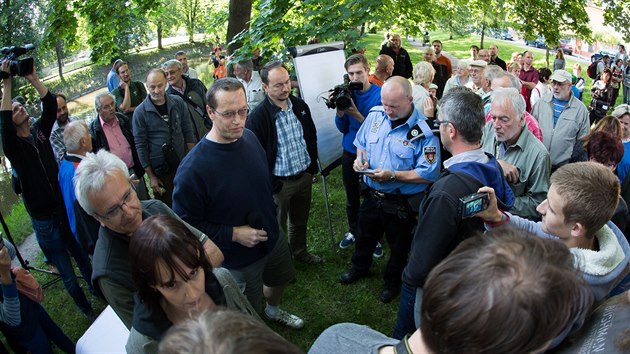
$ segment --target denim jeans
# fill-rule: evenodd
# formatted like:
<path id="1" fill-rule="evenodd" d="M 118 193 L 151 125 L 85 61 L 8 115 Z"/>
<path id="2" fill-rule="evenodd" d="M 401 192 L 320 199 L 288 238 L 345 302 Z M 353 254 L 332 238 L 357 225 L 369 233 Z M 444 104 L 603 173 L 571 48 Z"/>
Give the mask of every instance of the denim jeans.
<path id="1" fill-rule="evenodd" d="M 33 353 L 52 354 L 51 341 L 60 349 L 66 353 L 75 353 L 75 345 L 64 333 L 52 319 L 46 311 L 40 304 L 35 302 L 20 294 L 19 295 L 21 322 L 18 326 L 10 326 L 3 322 L 0 322 L 0 329 L 9 342 L 12 343 L 12 348 L 18 352 L 24 352 L 25 349 Z"/>
<path id="2" fill-rule="evenodd" d="M 62 233 L 63 226 L 58 217 L 55 216 L 49 219 L 31 219 L 38 243 L 44 254 L 52 264 L 56 266 L 62 278 L 64 286 L 80 310 L 85 314 L 92 312 L 91 306 L 77 281 L 68 252 L 69 251 L 75 259 L 82 275 L 88 284 L 89 289 L 91 289 L 91 278 L 92 270 L 89 258 L 72 236 L 63 238 Z"/>
<path id="3" fill-rule="evenodd" d="M 416 287 L 413 287 L 403 282 L 401 286 L 399 310 L 392 337 L 400 340 L 407 334 L 413 333 L 416 329 L 414 318 L 414 312 L 416 297 Z"/>

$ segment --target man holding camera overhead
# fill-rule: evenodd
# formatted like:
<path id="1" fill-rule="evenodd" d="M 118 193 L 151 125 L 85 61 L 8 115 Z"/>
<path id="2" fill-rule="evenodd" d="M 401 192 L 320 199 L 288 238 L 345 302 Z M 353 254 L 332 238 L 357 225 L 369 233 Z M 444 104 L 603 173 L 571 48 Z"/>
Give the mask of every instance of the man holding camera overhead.
<path id="1" fill-rule="evenodd" d="M 44 254 L 53 265 L 57 267 L 63 281 L 64 286 L 76 304 L 88 318 L 93 319 L 95 316 L 90 304 L 77 281 L 68 252 L 74 257 L 85 280 L 91 278 L 92 269 L 88 256 L 81 248 L 71 233 L 58 179 L 58 166 L 49 140 L 57 112 L 57 98 L 42 83 L 31 64 L 30 68 L 25 68 L 24 61 L 20 63 L 6 59 L 2 63 L 1 75 L 4 85 L 4 94 L 0 111 L 0 134 L 5 154 L 19 179 L 25 206 L 30 216 L 37 240 Z M 42 104 L 42 117 L 31 126 L 29 115 L 20 103 L 11 101 L 12 76 L 10 72 L 17 68 L 17 73 L 24 76 L 38 93 Z"/>
<path id="2" fill-rule="evenodd" d="M 450 90 L 441 98 L 441 107 L 439 121 L 440 139 L 444 148 L 454 156 L 444 162 L 444 171 L 429 189 L 420 205 L 418 224 L 415 230 L 409 256 L 409 261 L 402 274 L 402 282 L 399 312 L 393 335 L 397 339 L 402 339 L 404 335 L 415 332 L 419 325 L 420 303 L 416 303 L 416 299 L 422 299 L 422 288 L 429 273 L 434 267 L 451 253 L 460 242 L 477 232 L 483 230 L 483 221 L 477 218 L 470 218 L 465 211 L 474 212 L 479 205 L 484 202 L 479 196 L 471 196 L 481 187 L 487 184 L 491 184 L 500 191 L 498 195 L 503 209 L 508 209 L 514 202 L 514 195 L 504 177 L 499 164 L 493 156 L 484 152 L 480 145 L 485 118 L 481 97 L 464 87 L 457 87 Z M 470 204 L 466 205 L 461 199 L 470 200 Z"/>
<path id="3" fill-rule="evenodd" d="M 349 228 L 338 246 L 343 249 L 347 248 L 354 242 L 357 231 L 357 221 L 360 202 L 360 175 L 352 168 L 357 155 L 357 149 L 354 145 L 354 140 L 363 121 L 373 107 L 381 105 L 381 87 L 370 83 L 369 78 L 370 66 L 366 57 L 362 54 L 354 54 L 347 59 L 344 65 L 351 85 L 359 84 L 363 87 L 350 87 L 352 97 L 348 108 L 334 102 L 336 97 L 331 97 L 336 106 L 337 111 L 335 122 L 338 130 L 343 134 L 342 141 L 343 150 L 342 161 L 342 175 L 346 196 L 346 210 Z M 379 244 L 373 256 L 382 257 L 382 249 Z M 335 96 L 337 90 L 331 95 Z"/>
<path id="4" fill-rule="evenodd" d="M 146 83 L 149 93 L 145 99 L 134 111 L 132 123 L 133 133 L 137 151 L 140 162 L 150 178 L 150 185 L 155 197 L 172 208 L 173 180 L 179 163 L 187 151 L 195 145 L 195 137 L 190 114 L 185 103 L 180 97 L 172 95 L 166 93 L 166 75 L 162 69 L 153 69 L 148 74 Z"/>
<path id="5" fill-rule="evenodd" d="M 340 276 L 339 282 L 343 284 L 351 284 L 368 275 L 372 260 L 373 253 L 378 241 L 384 233 L 390 246 L 391 253 L 384 275 L 384 288 L 380 295 L 381 302 L 387 303 L 393 300 L 399 292 L 402 272 L 406 263 L 416 219 L 417 207 L 423 191 L 436 179 L 439 173 L 440 147 L 438 138 L 433 134 L 424 117 L 412 104 L 412 87 L 407 79 L 400 77 L 392 77 L 386 81 L 381 90 L 382 106 L 373 107 L 358 131 L 354 143 L 357 148 L 357 157 L 354 162 L 355 171 L 364 174 L 363 181 L 367 187 L 363 192 L 364 198 L 359 209 L 356 245 L 351 268 Z"/>

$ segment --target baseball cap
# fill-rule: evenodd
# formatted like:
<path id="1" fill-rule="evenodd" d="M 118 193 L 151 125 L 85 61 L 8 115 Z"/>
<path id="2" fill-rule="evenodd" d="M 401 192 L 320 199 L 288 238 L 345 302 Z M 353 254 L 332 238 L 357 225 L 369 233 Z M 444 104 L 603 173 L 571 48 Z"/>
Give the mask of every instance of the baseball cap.
<path id="1" fill-rule="evenodd" d="M 473 66 L 485 68 L 487 66 L 487 62 L 483 60 L 474 60 L 469 62 L 469 66 Z"/>
<path id="2" fill-rule="evenodd" d="M 552 74 L 551 79 L 552 81 L 561 82 L 567 82 L 571 83 L 572 81 L 572 75 L 566 71 L 564 70 L 557 70 Z"/>

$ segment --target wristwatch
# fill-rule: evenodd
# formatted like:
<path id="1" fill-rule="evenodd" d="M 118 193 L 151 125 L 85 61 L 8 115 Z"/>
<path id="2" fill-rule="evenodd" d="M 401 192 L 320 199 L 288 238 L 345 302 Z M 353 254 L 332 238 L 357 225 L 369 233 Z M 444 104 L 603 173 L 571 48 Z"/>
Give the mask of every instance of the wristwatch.
<path id="1" fill-rule="evenodd" d="M 389 181 L 395 181 L 396 179 L 396 175 L 394 170 L 390 171 L 392 172 L 391 177 L 390 175 Z"/>

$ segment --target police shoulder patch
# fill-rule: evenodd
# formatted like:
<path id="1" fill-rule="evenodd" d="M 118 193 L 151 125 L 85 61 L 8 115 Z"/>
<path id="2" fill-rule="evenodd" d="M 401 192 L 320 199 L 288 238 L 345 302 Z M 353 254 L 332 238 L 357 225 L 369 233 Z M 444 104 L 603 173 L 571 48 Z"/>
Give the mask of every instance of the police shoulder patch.
<path id="1" fill-rule="evenodd" d="M 432 164 L 436 162 L 437 151 L 437 147 L 433 146 L 427 146 L 423 148 L 423 153 L 425 161 L 426 161 L 430 164 Z"/>

